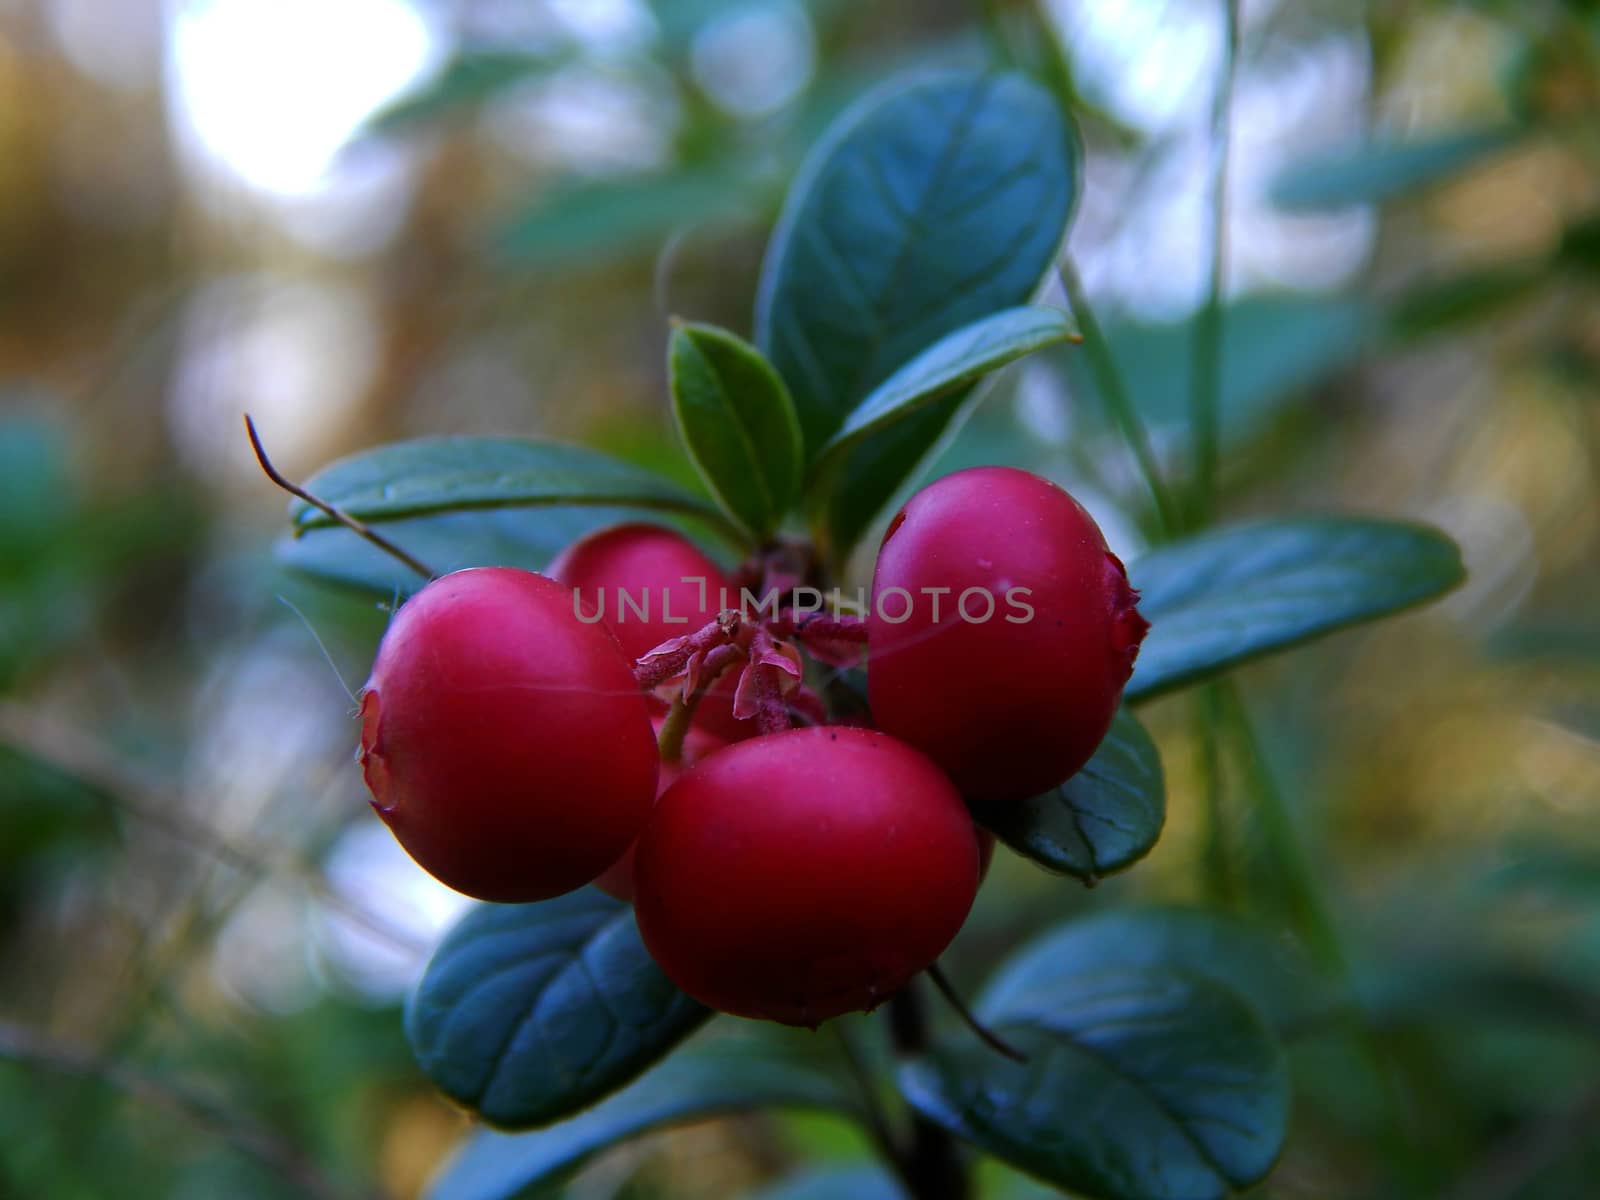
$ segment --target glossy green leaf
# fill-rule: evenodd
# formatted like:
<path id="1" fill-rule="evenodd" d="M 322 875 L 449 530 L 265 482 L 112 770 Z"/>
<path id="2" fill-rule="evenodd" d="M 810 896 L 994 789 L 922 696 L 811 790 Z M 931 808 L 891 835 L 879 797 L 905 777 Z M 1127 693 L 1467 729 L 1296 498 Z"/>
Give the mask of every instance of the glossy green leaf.
<path id="1" fill-rule="evenodd" d="M 631 906 L 588 888 L 540 904 L 484 905 L 470 911 L 441 943 L 406 1008 L 405 1029 L 421 1067 L 444 1093 L 493 1124 L 514 1129 L 544 1125 L 572 1114 L 629 1082 L 711 1016 L 709 1011 L 680 992 L 655 964 L 640 940 Z"/>
<path id="2" fill-rule="evenodd" d="M 540 571 L 571 542 L 600 529 L 636 520 L 668 526 L 703 541 L 703 527 L 656 509 L 612 506 L 490 509 L 442 513 L 383 523 L 382 534 L 440 574 L 475 566 L 511 566 Z M 310 529 L 297 536 L 282 538 L 275 548 L 279 562 L 297 573 L 370 594 L 383 602 L 411 594 L 426 581 L 408 567 L 341 527 Z"/>
<path id="3" fill-rule="evenodd" d="M 1415 606 L 1449 591 L 1465 578 L 1458 548 L 1445 534 L 1418 524 L 1362 518 L 1294 518 L 1223 528 L 1156 549 L 1129 566 L 1130 579 L 1141 592 L 1140 610 L 1151 624 L 1124 696 L 1129 700 L 1144 699 L 1219 673 L 1245 661 L 1304 642 L 1328 632 Z"/>
<path id="4" fill-rule="evenodd" d="M 921 73 L 870 94 L 841 116 L 801 169 L 767 253 L 757 305 L 757 341 L 790 386 L 811 461 L 873 389 L 944 336 L 1033 295 L 1062 241 L 1077 191 L 1076 147 L 1070 127 L 1049 94 L 1019 74 L 941 71 Z M 845 550 L 922 456 L 935 444 L 961 402 L 960 392 L 945 396 L 857 448 L 837 470 L 838 483 L 819 499 L 818 528 L 837 553 Z"/>
<path id="5" fill-rule="evenodd" d="M 820 453 L 827 458 L 929 406 L 933 401 L 972 384 L 992 372 L 1035 351 L 1074 338 L 1076 329 L 1067 314 L 1055 308 L 1032 305 L 1001 311 L 949 333 L 903 366 L 877 387 L 849 415 Z"/>
<path id="6" fill-rule="evenodd" d="M 570 1120 L 531 1134 L 507 1134 L 490 1131 L 476 1133 L 448 1164 L 427 1193 L 431 1200 L 504 1200 L 525 1195 L 537 1186 L 564 1178 L 596 1153 L 651 1129 L 771 1106 L 854 1113 L 854 1104 L 833 1078 L 786 1055 L 771 1053 L 752 1037 L 714 1038 L 684 1049 L 623 1091 Z"/>
<path id="7" fill-rule="evenodd" d="M 1122 709 L 1092 759 L 1073 777 L 1049 792 L 1022 802 L 973 804 L 975 818 L 1011 848 L 1051 870 L 1092 882 L 1103 876 L 1124 869 L 1148 853 L 1160 835 L 1166 812 L 1165 786 L 1159 752 L 1146 731 L 1132 715 Z"/>
<path id="8" fill-rule="evenodd" d="M 1353 149 L 1306 159 L 1287 168 L 1273 183 L 1270 196 L 1279 207 L 1294 210 L 1319 210 L 1380 202 L 1441 181 L 1478 165 L 1519 140 L 1526 131 L 1513 125 L 1483 129 L 1454 131 L 1408 141 L 1377 141 Z"/>
<path id="9" fill-rule="evenodd" d="M 726 331 L 706 325 L 681 325 L 674 330 L 669 343 L 670 381 L 675 417 L 686 447 L 710 490 L 758 542 L 769 537 L 799 497 L 802 449 L 799 429 L 792 402 L 783 381 L 758 350 Z"/>
<path id="10" fill-rule="evenodd" d="M 1217 911 L 1175 906 L 1109 910 L 1073 920 L 1037 938 L 1013 955 L 988 983 L 981 1004 L 1002 1011 L 1028 992 L 1068 989 L 1079 975 L 1107 969 L 1161 969 L 1197 975 L 1238 992 L 1274 1028 L 1284 1035 L 1322 1020 L 1336 1002 L 1330 982 L 1318 973 L 1296 943 L 1277 930 L 1250 920 Z"/>
<path id="11" fill-rule="evenodd" d="M 306 480 L 305 489 L 360 520 L 373 523 L 449 511 L 545 506 L 632 505 L 716 519 L 717 515 L 701 498 L 648 471 L 582 446 L 520 438 L 438 437 L 383 445 L 339 460 Z M 334 524 L 332 519 L 298 498 L 289 509 L 296 531 Z"/>
<path id="12" fill-rule="evenodd" d="M 1123 970 L 1078 974 L 1047 989 L 1015 991 L 980 1007 L 979 1017 L 1028 1058 L 1021 1064 L 969 1040 L 935 1052 L 903 1067 L 900 1087 L 913 1107 L 930 1119 L 1004 1161 L 1074 1194 L 1116 1200 L 1220 1200 L 1265 1178 L 1282 1147 L 1288 1118 L 1288 1075 L 1276 1041 L 1247 1004 L 1230 991 L 1197 976 L 1154 970 Z"/>

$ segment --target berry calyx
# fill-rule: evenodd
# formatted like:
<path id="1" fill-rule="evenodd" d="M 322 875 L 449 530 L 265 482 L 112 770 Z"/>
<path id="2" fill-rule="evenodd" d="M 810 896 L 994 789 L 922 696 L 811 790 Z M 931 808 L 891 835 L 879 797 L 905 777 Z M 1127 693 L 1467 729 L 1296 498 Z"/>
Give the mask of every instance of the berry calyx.
<path id="1" fill-rule="evenodd" d="M 645 698 L 633 683 L 631 667 L 607 629 L 577 620 L 569 588 L 534 573 L 508 568 L 479 568 L 450 574 L 427 584 L 399 609 L 385 634 L 361 699 L 361 766 L 376 810 L 411 856 L 428 872 L 457 891 L 490 901 L 523 902 L 553 897 L 587 884 L 623 854 L 648 817 L 656 791 L 657 751 Z"/>
<path id="2" fill-rule="evenodd" d="M 1027 471 L 985 466 L 946 476 L 918 492 L 892 520 L 878 554 L 869 619 L 868 697 L 877 726 L 923 750 L 946 770 L 966 797 L 987 800 L 1020 799 L 1057 787 L 1086 763 L 1108 730 L 1148 624 L 1136 609 L 1138 596 L 1092 518 L 1065 490 Z"/>
<path id="3" fill-rule="evenodd" d="M 927 757 L 896 739 L 874 731 L 840 726 L 816 726 L 763 736 L 726 747 L 689 769 L 662 795 L 637 845 L 634 872 L 636 914 L 645 944 L 662 968 L 685 992 L 720 1011 L 808 1027 L 850 1011 L 871 1010 L 934 961 L 962 926 L 977 891 L 979 842 L 966 808 L 950 781 Z"/>

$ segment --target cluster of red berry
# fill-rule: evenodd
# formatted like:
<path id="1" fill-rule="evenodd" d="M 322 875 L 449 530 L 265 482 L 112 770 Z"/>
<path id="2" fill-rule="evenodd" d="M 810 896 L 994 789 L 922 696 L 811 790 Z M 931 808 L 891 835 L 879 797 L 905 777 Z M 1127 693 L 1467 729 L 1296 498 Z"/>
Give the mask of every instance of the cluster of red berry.
<path id="1" fill-rule="evenodd" d="M 361 701 L 361 763 L 376 808 L 414 859 L 449 886 L 485 900 L 523 903 L 593 884 L 634 903 L 642 939 L 665 972 L 687 993 L 721 1011 L 805 1025 L 877 1005 L 937 958 L 967 918 L 989 847 L 962 799 L 1020 800 L 1059 785 L 1085 764 L 1108 729 L 1146 627 L 1122 568 L 1091 518 L 1064 490 L 1023 470 L 995 467 L 958 472 L 923 489 L 893 518 L 879 552 L 866 613 L 827 612 L 794 602 L 807 574 L 779 549 L 731 579 L 678 533 L 644 524 L 609 529 L 573 545 L 542 575 L 506 567 L 465 570 L 433 581 L 402 605 L 385 636 Z M 870 715 L 830 720 L 824 681 L 865 653 Z M 601 618 L 605 596 L 633 598 Z M 723 599 L 757 596 L 757 612 Z"/>

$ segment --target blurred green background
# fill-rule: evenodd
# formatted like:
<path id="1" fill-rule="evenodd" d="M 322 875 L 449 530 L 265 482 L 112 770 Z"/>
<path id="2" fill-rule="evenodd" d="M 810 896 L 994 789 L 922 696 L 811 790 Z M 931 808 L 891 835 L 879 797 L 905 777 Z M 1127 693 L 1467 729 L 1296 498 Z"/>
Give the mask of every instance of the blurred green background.
<path id="1" fill-rule="evenodd" d="M 844 103 L 893 71 L 921 62 L 1007 58 L 1077 95 L 1087 186 L 1069 246 L 1164 460 L 1181 469 L 1193 316 L 1206 288 L 1212 93 L 1222 53 L 1221 6 L 1208 0 L 892 0 L 0 0 L 0 1195 L 24 1197 L 415 1196 L 466 1124 L 422 1079 L 401 1039 L 399 1001 L 460 902 L 411 867 L 363 803 L 351 703 L 385 622 L 384 606 L 288 575 L 273 560 L 285 504 L 252 463 L 239 416 L 253 413 L 280 468 L 296 479 L 349 450 L 418 433 L 516 432 L 586 441 L 683 477 L 665 398 L 664 333 L 674 313 L 745 332 L 764 239 L 801 154 Z M 1263 785 L 1281 790 L 1364 1012 L 1366 1032 L 1311 1030 L 1295 1042 L 1295 1127 L 1269 1196 L 1582 1197 L 1600 1176 L 1600 5 L 1585 2 L 1371 3 L 1264 0 L 1243 5 L 1227 226 L 1223 484 L 1227 517 L 1337 509 L 1417 517 L 1463 544 L 1470 582 L 1440 605 L 1243 671 L 1272 777 L 1223 779 L 1239 884 L 1226 902 L 1288 928 L 1306 902 L 1251 797 Z M 1147 526 L 1139 480 L 1072 348 L 1009 370 L 931 470 L 1009 461 L 1060 479 L 1092 509 L 1120 554 L 1137 557 Z M 1104 905 L 1204 898 L 1198 796 L 1206 760 L 1181 701 L 1148 709 L 1171 779 L 1168 831 L 1147 862 L 1091 891 L 1002 855 L 949 962 L 967 983 L 1042 923 Z M 862 1139 L 824 1118 L 747 1116 L 656 1136 L 602 1157 L 567 1189 L 572 1198 L 736 1196 L 809 1156 L 859 1156 Z M 991 1170 L 986 1195 L 1032 1195 L 1018 1176 Z"/>

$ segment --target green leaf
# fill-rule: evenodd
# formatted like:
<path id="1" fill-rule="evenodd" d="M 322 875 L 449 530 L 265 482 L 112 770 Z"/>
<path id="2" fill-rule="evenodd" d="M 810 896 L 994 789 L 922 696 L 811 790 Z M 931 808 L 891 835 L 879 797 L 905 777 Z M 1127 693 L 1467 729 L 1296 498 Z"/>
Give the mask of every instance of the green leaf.
<path id="1" fill-rule="evenodd" d="M 1219 673 L 1248 660 L 1304 642 L 1328 632 L 1412 607 L 1449 591 L 1465 578 L 1458 549 L 1447 536 L 1421 525 L 1363 518 L 1302 518 L 1254 523 L 1207 533 L 1153 550 L 1128 569 L 1134 586 L 1141 591 L 1140 611 L 1152 623 L 1124 695 L 1129 700 L 1144 699 Z"/>
<path id="2" fill-rule="evenodd" d="M 1047 990 L 1018 991 L 980 1008 L 980 1017 L 1028 1058 L 1021 1064 L 970 1041 L 915 1060 L 902 1069 L 900 1083 L 908 1101 L 921 1114 L 1004 1161 L 1074 1194 L 1120 1200 L 1220 1200 L 1265 1178 L 1282 1147 L 1288 1117 L 1288 1078 L 1279 1046 L 1251 1009 L 1233 993 L 1201 978 L 1154 970 L 1084 973 Z"/>
<path id="3" fill-rule="evenodd" d="M 1376 141 L 1351 150 L 1309 158 L 1287 168 L 1273 183 L 1270 196 L 1279 207 L 1292 210 L 1321 210 L 1361 204 L 1378 203 L 1446 179 L 1470 169 L 1519 140 L 1527 131 L 1515 125 L 1482 129 L 1453 131 L 1410 141 Z"/>
<path id="4" fill-rule="evenodd" d="M 656 965 L 640 941 L 631 906 L 588 888 L 540 904 L 484 905 L 471 910 L 441 943 L 406 1008 L 405 1029 L 421 1067 L 444 1093 L 493 1124 L 514 1129 L 543 1125 L 582 1109 L 633 1079 L 709 1018 L 710 1012 L 680 992 Z"/>
<path id="5" fill-rule="evenodd" d="M 70 467 L 69 429 L 65 424 L 27 410 L 37 403 L 41 409 L 49 402 L 8 388 L 0 389 L 0 402 L 20 410 L 0 417 L 0 576 L 13 577 L 37 568 L 42 560 L 61 549 L 76 503 L 76 487 Z"/>
<path id="6" fill-rule="evenodd" d="M 1029 299 L 1056 255 L 1074 205 L 1078 179 L 1075 136 L 1050 95 L 1018 73 L 922 72 L 867 95 L 838 119 L 801 169 L 768 249 L 757 304 L 756 339 L 791 388 L 810 461 L 814 459 L 868 393 L 945 335 Z M 869 439 L 838 469 L 839 486 L 824 501 L 818 528 L 840 555 L 940 436 L 961 402 L 955 393 Z"/>
<path id="7" fill-rule="evenodd" d="M 1050 869 L 1093 883 L 1102 876 L 1124 869 L 1148 853 L 1159 837 L 1165 818 L 1165 787 L 1159 752 L 1146 731 L 1126 710 L 1120 710 L 1094 756 L 1079 772 L 1057 788 L 1026 801 L 972 805 L 976 818 L 1011 848 Z"/>
<path id="8" fill-rule="evenodd" d="M 1448 332 L 1485 319 L 1519 303 L 1539 289 L 1550 277 L 1544 261 L 1534 261 L 1472 270 L 1415 285 L 1389 303 L 1386 314 L 1388 336 L 1400 344 Z"/>
<path id="9" fill-rule="evenodd" d="M 1002 1011 L 1030 992 L 1067 989 L 1078 976 L 1105 969 L 1161 969 L 1196 975 L 1240 993 L 1273 1028 L 1283 1035 L 1321 1021 L 1336 1001 L 1329 982 L 1317 972 L 1297 944 L 1278 931 L 1248 919 L 1205 909 L 1176 906 L 1109 910 L 1068 922 L 1036 939 L 1012 956 L 987 984 L 981 1003 Z"/>
<path id="10" fill-rule="evenodd" d="M 701 528 L 657 509 L 607 506 L 564 508 L 492 509 L 445 513 L 385 522 L 382 534 L 440 574 L 476 566 L 510 566 L 540 571 L 566 546 L 589 533 L 618 524 L 641 521 L 672 527 L 695 539 Z M 383 602 L 409 595 L 426 582 L 412 570 L 342 527 L 310 529 L 298 536 L 282 538 L 275 548 L 277 560 L 293 571 L 372 595 Z"/>
<path id="11" fill-rule="evenodd" d="M 454 58 L 440 73 L 425 85 L 408 93 L 381 109 L 365 124 L 366 131 L 382 133 L 401 132 L 448 114 L 476 106 L 535 75 L 546 73 L 573 60 L 574 54 L 570 47 L 554 53 L 538 55 L 485 52 L 467 53 Z"/>
<path id="12" fill-rule="evenodd" d="M 477 1133 L 447 1165 L 428 1193 L 430 1200 L 511 1200 L 542 1184 L 567 1177 L 595 1153 L 651 1129 L 764 1107 L 804 1108 L 854 1114 L 854 1105 L 832 1078 L 786 1055 L 773 1053 L 753 1037 L 715 1038 L 684 1049 L 623 1091 L 573 1119 L 532 1134 L 512 1135 L 488 1131 Z"/>
<path id="13" fill-rule="evenodd" d="M 662 174 L 641 175 L 598 181 L 559 183 L 540 193 L 535 200 L 499 223 L 486 249 L 495 262 L 517 268 L 582 268 L 639 254 L 654 254 L 675 232 L 709 225 L 723 231 L 731 225 L 759 220 L 774 205 L 762 180 L 727 164 L 715 162 Z"/>
<path id="14" fill-rule="evenodd" d="M 1345 297 L 1305 297 L 1267 294 L 1230 301 L 1224 308 L 1219 412 L 1223 438 L 1236 441 L 1254 434 L 1289 399 L 1367 352 L 1384 326 L 1368 300 Z M 1105 331 L 1119 370 L 1145 422 L 1154 429 L 1188 426 L 1193 385 L 1194 318 L 1168 322 L 1121 321 Z M 1064 369 L 1072 395 L 1083 398 L 1085 414 L 1098 421 L 1107 406 L 1082 355 L 1051 353 L 1049 360 Z"/>
<path id="15" fill-rule="evenodd" d="M 438 437 L 395 443 L 367 450 L 335 462 L 305 482 L 305 489 L 360 520 L 373 523 L 448 511 L 545 506 L 627 505 L 683 513 L 718 521 L 719 515 L 694 494 L 645 470 L 585 447 L 520 438 Z M 291 520 L 296 531 L 331 525 L 334 520 L 298 498 L 290 506 Z"/>
<path id="16" fill-rule="evenodd" d="M 892 374 L 850 413 L 840 428 L 820 453 L 827 458 L 927 407 L 933 401 L 972 384 L 988 374 L 1039 349 L 1074 338 L 1076 329 L 1065 312 L 1045 306 L 1024 306 L 999 312 L 949 333 Z"/>
<path id="17" fill-rule="evenodd" d="M 799 497 L 802 443 L 793 404 L 780 376 L 756 349 L 725 330 L 705 325 L 681 325 L 672 332 L 669 347 L 670 375 L 675 417 L 686 447 L 710 490 L 757 541 L 767 540 Z"/>

